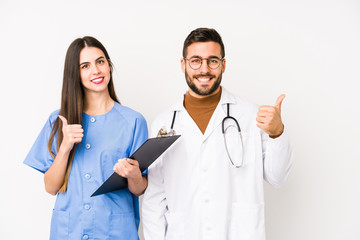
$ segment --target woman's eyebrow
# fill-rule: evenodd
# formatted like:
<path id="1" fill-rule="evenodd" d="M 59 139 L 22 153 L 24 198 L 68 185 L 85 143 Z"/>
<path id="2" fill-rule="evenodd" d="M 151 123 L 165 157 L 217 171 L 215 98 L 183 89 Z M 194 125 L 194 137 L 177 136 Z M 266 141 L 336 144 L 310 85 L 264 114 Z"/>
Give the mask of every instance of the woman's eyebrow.
<path id="1" fill-rule="evenodd" d="M 98 60 L 106 57 L 103 56 L 98 57 L 95 61 L 99 61 Z M 80 63 L 80 65 L 87 64 L 91 63 L 89 62 L 82 62 L 84 63 Z"/>

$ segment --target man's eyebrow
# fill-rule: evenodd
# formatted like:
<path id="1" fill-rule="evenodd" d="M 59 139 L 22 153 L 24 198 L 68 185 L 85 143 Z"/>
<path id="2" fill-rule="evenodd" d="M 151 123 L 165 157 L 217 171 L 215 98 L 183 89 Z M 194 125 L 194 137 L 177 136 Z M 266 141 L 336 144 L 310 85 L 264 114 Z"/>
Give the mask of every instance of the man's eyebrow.
<path id="1" fill-rule="evenodd" d="M 196 55 L 192 56 L 189 58 L 202 58 L 200 56 Z"/>
<path id="2" fill-rule="evenodd" d="M 211 55 L 211 56 L 206 57 L 209 58 L 213 58 L 222 59 L 220 58 L 219 57 L 215 55 Z M 202 58 L 203 59 L 201 56 L 195 55 L 190 57 L 191 58 Z"/>

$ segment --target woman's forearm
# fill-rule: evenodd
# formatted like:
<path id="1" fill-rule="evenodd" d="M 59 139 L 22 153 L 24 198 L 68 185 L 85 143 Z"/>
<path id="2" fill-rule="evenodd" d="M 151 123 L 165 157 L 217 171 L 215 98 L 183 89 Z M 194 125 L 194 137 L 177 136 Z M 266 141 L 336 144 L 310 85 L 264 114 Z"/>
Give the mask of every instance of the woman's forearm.
<path id="1" fill-rule="evenodd" d="M 128 187 L 130 191 L 131 192 L 135 195 L 138 196 L 142 195 L 147 187 L 148 182 L 147 179 L 146 175 L 141 175 L 140 177 L 132 178 L 128 178 Z"/>
<path id="2" fill-rule="evenodd" d="M 50 168 L 46 171 L 44 176 L 45 190 L 49 193 L 55 196 L 63 184 L 64 182 L 70 151 L 66 150 L 64 150 L 60 147 L 59 151 L 56 156 L 53 163 Z"/>

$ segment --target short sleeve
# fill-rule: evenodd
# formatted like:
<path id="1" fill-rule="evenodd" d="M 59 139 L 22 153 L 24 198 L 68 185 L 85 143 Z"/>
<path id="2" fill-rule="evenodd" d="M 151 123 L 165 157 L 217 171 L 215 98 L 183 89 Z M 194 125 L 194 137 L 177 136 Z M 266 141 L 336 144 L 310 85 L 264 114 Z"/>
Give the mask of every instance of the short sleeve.
<path id="1" fill-rule="evenodd" d="M 56 119 L 58 115 L 58 110 L 57 112 L 52 113 L 42 129 L 36 140 L 25 159 L 23 163 L 43 173 L 47 171 L 53 163 L 54 159 L 51 155 L 48 150 L 48 143 L 53 124 Z M 52 144 L 52 151 L 55 152 L 56 146 L 56 140 L 57 136 L 55 134 L 54 140 Z"/>
<path id="2" fill-rule="evenodd" d="M 136 118 L 135 126 L 134 131 L 134 135 L 132 147 L 130 153 L 130 157 L 148 138 L 148 131 L 147 124 L 145 119 L 141 114 L 140 117 Z M 143 175 L 147 174 L 147 169 L 142 172 Z"/>

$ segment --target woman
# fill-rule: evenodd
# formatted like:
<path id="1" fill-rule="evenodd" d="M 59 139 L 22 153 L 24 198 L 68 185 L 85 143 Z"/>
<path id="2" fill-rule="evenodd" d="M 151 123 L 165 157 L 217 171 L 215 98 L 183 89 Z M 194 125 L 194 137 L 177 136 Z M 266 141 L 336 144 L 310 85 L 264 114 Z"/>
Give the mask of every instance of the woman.
<path id="1" fill-rule="evenodd" d="M 120 104 L 115 94 L 112 75 L 112 66 L 109 55 L 103 45 L 93 37 L 85 37 L 74 40 L 69 47 L 66 55 L 62 90 L 61 109 L 52 113 L 25 160 L 24 163 L 44 173 L 45 190 L 53 195 L 57 194 L 57 198 L 53 212 L 50 239 L 138 239 L 139 214 L 137 197 L 143 193 L 147 185 L 147 178 L 140 173 L 138 161 L 127 159 L 147 138 L 148 131 L 146 121 L 142 115 Z M 93 197 L 91 195 L 114 171 L 128 179 L 128 188 Z"/>

